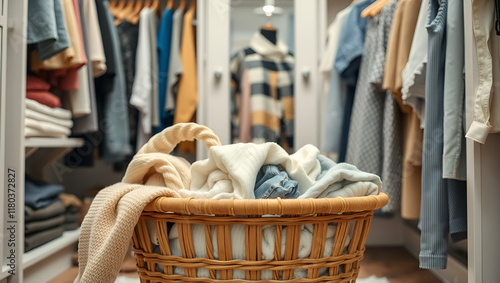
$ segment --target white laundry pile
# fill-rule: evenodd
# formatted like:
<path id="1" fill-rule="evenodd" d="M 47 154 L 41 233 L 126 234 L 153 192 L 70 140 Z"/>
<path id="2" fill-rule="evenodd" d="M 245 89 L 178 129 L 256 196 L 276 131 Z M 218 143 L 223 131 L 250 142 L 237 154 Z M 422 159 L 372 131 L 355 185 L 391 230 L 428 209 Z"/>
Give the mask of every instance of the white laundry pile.
<path id="1" fill-rule="evenodd" d="M 223 146 L 214 146 L 209 149 L 209 158 L 194 163 L 191 167 L 191 187 L 177 192 L 183 197 L 222 199 L 228 198 L 247 199 L 254 199 L 254 187 L 258 172 L 262 166 L 270 164 L 279 165 L 286 171 L 291 179 L 298 182 L 299 198 L 341 197 L 352 197 L 378 194 L 381 187 L 381 182 L 378 176 L 358 170 L 355 166 L 344 163 L 338 164 L 319 154 L 319 150 L 310 144 L 301 148 L 294 154 L 290 155 L 281 147 L 274 143 L 257 144 L 249 143 L 240 143 Z M 241 225 L 234 225 L 231 229 L 233 259 L 245 259 L 245 247 L 240 240 L 245 238 L 245 227 Z M 301 226 L 299 254 L 298 258 L 305 258 L 309 256 L 312 248 L 313 224 Z M 262 259 L 272 259 L 274 255 L 274 226 L 264 226 L 262 233 Z M 197 257 L 206 257 L 204 225 L 192 225 L 194 249 Z M 182 256 L 178 237 L 177 224 L 174 224 L 169 234 L 170 245 L 173 255 Z M 331 256 L 333 240 L 335 233 L 336 226 L 329 224 L 324 256 Z M 149 225 L 151 238 L 154 244 L 158 245 L 153 222 Z M 245 279 L 245 271 L 233 271 L 234 279 Z M 198 277 L 210 277 L 207 269 L 197 269 Z M 307 270 L 296 270 L 294 277 L 302 278 L 307 276 Z M 217 259 L 216 235 L 213 229 L 212 234 L 214 255 Z M 284 257 L 286 228 L 283 228 L 282 241 L 282 258 Z M 272 272 L 266 271 L 261 274 L 263 279 L 272 279 Z M 184 274 L 183 268 L 174 268 L 174 274 Z"/>
<path id="2" fill-rule="evenodd" d="M 34 100 L 28 99 L 26 97 L 25 102 L 26 106 L 25 113 L 25 137 L 55 137 L 59 138 L 68 137 L 71 133 L 71 129 L 73 126 L 72 115 L 71 111 L 61 108 L 52 108 L 42 104 Z"/>

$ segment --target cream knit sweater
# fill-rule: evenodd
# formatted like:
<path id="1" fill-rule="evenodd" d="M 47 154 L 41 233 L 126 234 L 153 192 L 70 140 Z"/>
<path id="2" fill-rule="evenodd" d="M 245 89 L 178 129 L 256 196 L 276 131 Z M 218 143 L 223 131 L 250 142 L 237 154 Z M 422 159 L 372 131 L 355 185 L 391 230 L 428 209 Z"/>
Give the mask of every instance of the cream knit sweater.
<path id="1" fill-rule="evenodd" d="M 82 224 L 79 245 L 79 273 L 74 282 L 87 282 L 96 283 L 114 282 L 130 244 L 134 228 L 144 207 L 158 196 L 180 197 L 177 191 L 183 188 L 189 188 L 190 180 L 190 165 L 186 160 L 169 155 L 179 141 L 199 139 L 204 140 L 207 147 L 214 145 L 220 145 L 220 141 L 208 128 L 192 123 L 176 125 L 165 130 L 151 138 L 149 142 L 142 147 L 130 163 L 121 182 L 104 189 L 96 196 Z"/>

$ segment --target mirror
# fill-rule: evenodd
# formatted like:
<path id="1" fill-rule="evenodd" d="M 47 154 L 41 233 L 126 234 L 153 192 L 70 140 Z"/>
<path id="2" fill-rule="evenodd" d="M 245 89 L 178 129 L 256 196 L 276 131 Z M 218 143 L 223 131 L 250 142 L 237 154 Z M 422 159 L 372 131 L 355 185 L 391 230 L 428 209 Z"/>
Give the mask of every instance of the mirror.
<path id="1" fill-rule="evenodd" d="M 293 87 L 294 83 L 294 67 L 295 61 L 293 53 L 294 45 L 294 0 L 275 1 L 271 0 L 231 0 L 230 31 L 230 43 L 231 57 L 230 61 L 231 81 L 231 130 L 232 142 L 253 142 L 257 143 L 276 142 L 289 151 L 293 151 L 294 111 Z"/>

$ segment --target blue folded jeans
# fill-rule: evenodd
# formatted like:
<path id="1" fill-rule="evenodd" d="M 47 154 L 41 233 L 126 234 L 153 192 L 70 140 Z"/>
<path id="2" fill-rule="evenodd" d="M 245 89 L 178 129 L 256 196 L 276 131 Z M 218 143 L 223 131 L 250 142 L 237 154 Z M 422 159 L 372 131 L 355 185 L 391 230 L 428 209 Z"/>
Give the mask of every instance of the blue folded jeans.
<path id="1" fill-rule="evenodd" d="M 299 196 L 299 192 L 297 190 L 298 182 L 290 179 L 286 171 L 282 170 L 276 165 L 264 165 L 259 171 L 258 173 L 254 190 L 254 194 L 256 199 L 260 198 L 265 199 L 277 198 L 279 197 L 284 199 L 291 198 L 296 198 Z"/>

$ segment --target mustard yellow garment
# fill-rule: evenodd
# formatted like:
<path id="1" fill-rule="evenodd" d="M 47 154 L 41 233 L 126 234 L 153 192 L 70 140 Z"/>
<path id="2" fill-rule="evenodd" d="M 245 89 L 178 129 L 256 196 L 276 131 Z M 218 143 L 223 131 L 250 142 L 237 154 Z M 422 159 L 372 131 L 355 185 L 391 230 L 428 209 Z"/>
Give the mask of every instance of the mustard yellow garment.
<path id="1" fill-rule="evenodd" d="M 196 53 L 194 28 L 192 24 L 195 14 L 196 1 L 191 1 L 190 7 L 184 16 L 183 30 L 181 44 L 181 60 L 183 68 L 183 73 L 179 80 L 178 91 L 176 103 L 176 107 L 174 117 L 174 124 L 190 122 L 194 122 L 198 98 L 197 85 Z M 195 142 L 183 142 L 178 145 L 178 149 L 180 152 L 191 153 L 195 152 Z"/>

